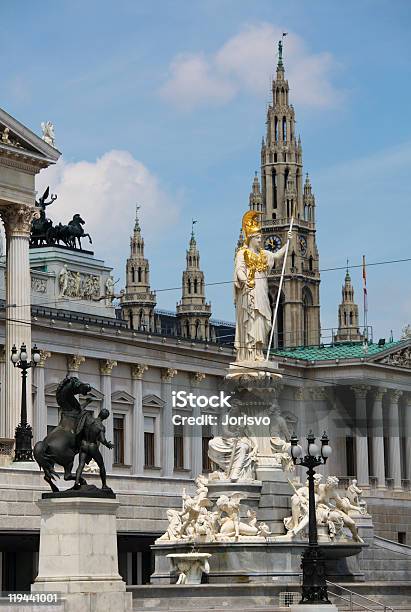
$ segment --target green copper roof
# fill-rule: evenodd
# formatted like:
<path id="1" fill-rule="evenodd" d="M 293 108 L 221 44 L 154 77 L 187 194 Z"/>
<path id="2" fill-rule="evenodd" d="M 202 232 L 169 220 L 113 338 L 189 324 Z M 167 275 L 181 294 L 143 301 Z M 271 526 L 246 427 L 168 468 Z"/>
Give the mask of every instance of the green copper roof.
<path id="1" fill-rule="evenodd" d="M 372 357 L 387 350 L 407 344 L 407 341 L 395 341 L 391 342 L 387 342 L 381 347 L 371 342 L 368 346 L 368 351 L 364 350 L 364 343 L 344 343 L 333 345 L 314 347 L 300 347 L 274 350 L 271 354 L 283 357 L 287 357 L 309 361 L 323 361 L 339 359 L 356 359 Z"/>

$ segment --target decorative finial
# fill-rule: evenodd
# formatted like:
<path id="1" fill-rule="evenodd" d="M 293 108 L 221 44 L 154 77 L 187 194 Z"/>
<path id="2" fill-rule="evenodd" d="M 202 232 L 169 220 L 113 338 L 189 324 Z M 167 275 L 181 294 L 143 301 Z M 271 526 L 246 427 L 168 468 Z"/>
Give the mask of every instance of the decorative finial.
<path id="1" fill-rule="evenodd" d="M 141 229 L 139 222 L 138 213 L 141 207 L 140 205 L 136 204 L 136 208 L 135 223 L 134 230 L 136 231 L 140 231 Z"/>
<path id="2" fill-rule="evenodd" d="M 282 67 L 283 65 L 283 41 L 285 37 L 288 33 L 287 32 L 283 32 L 281 38 L 278 42 L 278 67 Z"/>
<path id="3" fill-rule="evenodd" d="M 194 226 L 197 222 L 197 220 L 193 219 L 192 218 L 192 223 L 191 240 L 193 241 L 195 240 L 194 231 Z"/>

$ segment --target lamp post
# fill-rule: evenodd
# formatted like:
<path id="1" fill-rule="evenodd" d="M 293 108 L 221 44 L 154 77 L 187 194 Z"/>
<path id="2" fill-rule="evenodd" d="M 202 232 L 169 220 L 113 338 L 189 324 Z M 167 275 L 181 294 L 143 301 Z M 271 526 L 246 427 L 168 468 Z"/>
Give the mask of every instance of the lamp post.
<path id="1" fill-rule="evenodd" d="M 26 346 L 23 342 L 19 351 L 14 344 L 11 353 L 11 360 L 14 366 L 22 370 L 22 384 L 21 405 L 20 422 L 17 426 L 15 432 L 15 453 L 14 462 L 33 461 L 32 450 L 32 445 L 31 441 L 33 436 L 31 426 L 27 421 L 27 388 L 26 390 L 27 373 L 30 368 L 36 366 L 40 360 L 40 352 L 35 344 L 32 350 L 32 359 L 28 362 L 28 355 Z"/>
<path id="2" fill-rule="evenodd" d="M 321 550 L 318 545 L 315 495 L 314 484 L 315 467 L 325 464 L 332 452 L 328 437 L 325 432 L 321 438 L 321 448 L 316 444 L 314 435 L 311 430 L 307 436 L 307 449 L 304 457 L 302 448 L 298 443 L 298 438 L 294 433 L 291 437 L 290 454 L 295 465 L 300 465 L 307 468 L 309 495 L 309 545 L 303 552 L 301 565 L 303 573 L 302 597 L 299 604 L 331 604 L 328 598 L 325 569 L 325 561 Z"/>

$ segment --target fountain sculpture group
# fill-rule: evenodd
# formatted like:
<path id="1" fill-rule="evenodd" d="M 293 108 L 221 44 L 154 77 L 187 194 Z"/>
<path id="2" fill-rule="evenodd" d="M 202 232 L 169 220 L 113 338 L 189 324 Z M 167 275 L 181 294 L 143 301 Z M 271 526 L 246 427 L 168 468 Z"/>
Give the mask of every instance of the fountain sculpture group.
<path id="1" fill-rule="evenodd" d="M 175 570 L 179 574 L 178 583 L 200 583 L 202 571 L 209 574 L 209 582 L 261 581 L 273 578 L 287 582 L 292 575 L 298 578 L 300 555 L 307 541 L 308 521 L 308 486 L 297 477 L 290 453 L 290 427 L 295 426 L 292 415 L 282 413 L 279 403 L 282 376 L 276 362 L 265 358 L 263 352 L 271 326 L 271 309 L 269 305 L 267 276 L 275 261 L 283 257 L 285 248 L 274 253 L 261 249 L 261 231 L 258 212 L 248 211 L 243 218 L 244 245 L 237 251 L 234 278 L 236 313 L 236 361 L 229 366 L 225 380 L 226 388 L 231 396 L 231 408 L 220 433 L 209 441 L 208 455 L 216 470 L 210 474 L 197 476 L 195 494 L 189 495 L 183 491 L 181 508 L 167 509 L 168 527 L 153 547 L 156 562 L 152 583 L 169 583 Z M 364 543 L 358 531 L 358 523 L 364 524 L 368 510 L 354 479 L 345 491 L 340 487 L 338 477 L 316 474 L 315 493 L 317 527 L 319 540 L 325 548 L 327 559 L 342 559 L 359 553 Z M 196 568 L 190 574 L 189 567 Z"/>

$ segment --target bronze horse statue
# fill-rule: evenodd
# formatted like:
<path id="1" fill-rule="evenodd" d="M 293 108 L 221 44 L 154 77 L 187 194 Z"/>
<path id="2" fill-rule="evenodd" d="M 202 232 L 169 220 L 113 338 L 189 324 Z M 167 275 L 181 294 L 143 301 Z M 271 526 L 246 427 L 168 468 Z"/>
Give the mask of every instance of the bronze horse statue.
<path id="1" fill-rule="evenodd" d="M 86 407 L 92 399 L 87 399 L 82 407 L 75 395 L 85 395 L 90 392 L 91 388 L 89 384 L 83 383 L 76 377 L 66 377 L 58 386 L 56 393 L 56 400 L 61 410 L 59 423 L 43 440 L 36 443 L 33 450 L 34 456 L 38 464 L 45 474 L 44 478 L 54 492 L 60 491 L 53 481 L 61 476 L 54 470 L 54 465 L 58 464 L 64 468 L 64 480 L 75 480 L 76 476 L 72 472 L 75 455 L 79 453 L 81 441 L 77 432 L 78 425 L 80 418 L 86 411 Z M 80 484 L 85 485 L 86 481 L 82 477 Z"/>

